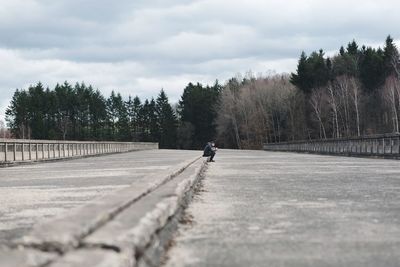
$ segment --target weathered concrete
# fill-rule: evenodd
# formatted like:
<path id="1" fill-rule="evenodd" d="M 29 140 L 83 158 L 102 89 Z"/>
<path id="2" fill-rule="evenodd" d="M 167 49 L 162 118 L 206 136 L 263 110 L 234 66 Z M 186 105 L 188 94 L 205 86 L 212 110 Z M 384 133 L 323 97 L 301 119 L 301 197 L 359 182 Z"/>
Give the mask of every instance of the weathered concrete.
<path id="1" fill-rule="evenodd" d="M 139 189 L 157 181 L 149 178 L 149 175 L 170 171 L 168 169 L 200 154 L 198 151 L 154 150 L 111 155 L 94 158 L 79 159 L 65 162 L 49 163 L 0 169 L 0 227 L 0 243 L 8 243 L 13 239 L 21 237 L 29 231 L 33 225 L 40 223 L 55 216 L 63 214 L 69 209 L 81 206 L 89 201 L 97 199 L 116 190 L 120 190 L 129 186 L 137 187 Z"/>
<path id="2" fill-rule="evenodd" d="M 102 226 L 123 210 L 164 183 L 178 175 L 200 157 L 196 157 L 185 161 L 164 171 L 144 177 L 143 181 L 139 184 L 132 185 L 96 200 L 80 208 L 71 211 L 51 221 L 40 224 L 34 227 L 32 231 L 15 242 L 20 245 L 35 247 L 45 250 L 65 252 L 78 247 L 82 239 Z"/>
<path id="3" fill-rule="evenodd" d="M 158 266 L 161 259 L 164 253 L 164 248 L 169 242 L 176 227 L 177 227 L 179 218 L 175 218 L 175 215 L 181 216 L 181 210 L 186 206 L 188 194 L 196 183 L 200 175 L 205 164 L 205 160 L 197 160 L 178 176 L 164 185 L 139 200 L 117 216 L 103 227 L 86 238 L 82 241 L 82 245 L 86 247 L 108 247 L 118 251 L 122 254 L 124 258 L 135 257 L 140 262 L 144 262 L 139 266 Z"/>
<path id="4" fill-rule="evenodd" d="M 97 249 L 80 249 L 75 251 L 74 251 L 67 254 L 63 257 L 61 257 L 56 261 L 50 264 L 49 266 L 54 267 L 69 267 L 73 266 L 90 267 L 126 267 L 131 266 L 135 262 L 131 262 L 127 259 L 122 259 L 118 253 L 111 250 Z"/>
<path id="5" fill-rule="evenodd" d="M 37 172 L 29 167 L 31 177 L 42 187 L 49 186 L 52 182 L 61 187 L 72 180 L 71 189 L 79 190 L 79 179 L 74 179 L 75 175 L 83 175 L 84 187 L 92 185 L 89 180 L 100 181 L 100 186 L 118 184 L 102 194 L 102 198 L 92 197 L 93 202 L 79 201 L 61 220 L 53 217 L 47 223 L 40 219 L 32 232 L 24 237 L 20 247 L 9 250 L 0 249 L 0 266 L 61 267 L 139 266 L 143 267 L 158 266 L 167 247 L 175 243 L 167 257 L 166 266 L 398 266 L 400 259 L 400 173 L 398 161 L 337 157 L 258 151 L 218 151 L 215 163 L 209 163 L 201 188 L 187 211 L 175 242 L 169 242 L 199 177 L 204 159 L 188 164 L 201 154 L 197 151 L 164 151 L 144 152 L 126 157 L 122 154 L 110 156 L 109 160 L 97 161 L 103 158 L 84 159 L 79 172 L 69 175 L 62 172 L 51 172 L 47 180 L 41 178 L 46 172 Z M 23 187 L 31 180 L 16 175 L 14 179 L 3 179 Z M 94 178 L 86 175 L 100 167 L 110 176 Z M 59 165 L 61 171 L 71 161 L 44 165 Z M 80 165 L 70 165 L 68 170 L 74 169 Z M 132 157 L 141 162 L 136 166 Z M 42 251 L 55 250 L 57 254 Z M 17 170 L 24 167 L 8 169 Z"/>
<path id="6" fill-rule="evenodd" d="M 116 267 L 151 266 L 158 266 L 171 239 L 195 186 L 205 166 L 205 159 L 200 159 L 199 152 L 195 151 L 196 155 L 166 169 L 147 176 L 138 184 L 114 192 L 54 219 L 38 224 L 27 234 L 6 249 L 0 247 L 0 255 L 4 254 L 4 258 L 0 258 L 0 266 L 15 267 L 19 266 L 42 267 L 46 266 L 57 267 L 78 267 L 82 266 L 89 267 L 112 266 Z M 11 251 L 10 255 L 6 254 Z"/>
<path id="7" fill-rule="evenodd" d="M 399 266 L 400 258 L 400 173 L 399 162 L 394 160 L 368 159 L 257 151 L 222 151 L 217 152 L 216 163 L 210 163 L 203 182 L 203 189 L 188 208 L 188 216 L 193 222 L 189 224 L 181 225 L 175 246 L 171 249 L 166 266 L 318 266 Z"/>
<path id="8" fill-rule="evenodd" d="M 192 180 L 198 175 L 199 170 L 202 166 L 203 162 L 199 160 L 190 166 L 180 175 L 171 181 L 136 202 L 106 225 L 85 239 L 84 244 L 88 246 L 100 244 L 121 249 L 127 243 L 137 243 L 133 245 L 143 247 L 147 245 L 148 241 L 140 242 L 138 234 L 143 234 L 142 230 L 133 229 L 133 227 L 137 227 L 142 223 L 148 231 L 152 232 L 164 225 L 167 219 L 174 214 L 180 202 L 179 198 L 181 198 Z M 148 221 L 145 216 L 151 217 L 150 212 L 157 209 L 158 217 L 161 213 L 165 215 L 159 217 L 157 222 L 153 225 L 145 226 Z M 135 237 L 127 235 L 128 232 L 132 234 L 136 233 Z"/>
<path id="9" fill-rule="evenodd" d="M 47 253 L 30 249 L 16 249 L 12 250 L 7 248 L 0 248 L 0 267 L 37 267 L 44 266 L 56 258 L 57 255 L 51 253 Z"/>
<path id="10" fill-rule="evenodd" d="M 45 250 L 65 252 L 79 246 L 82 239 L 102 226 L 124 209 L 141 198 L 180 173 L 188 166 L 193 163 L 195 159 L 190 159 L 171 168 L 163 172 L 150 175 L 144 179 L 141 184 L 136 184 L 120 190 L 72 211 L 51 221 L 35 226 L 31 232 L 15 242 L 19 245 L 37 247 Z"/>

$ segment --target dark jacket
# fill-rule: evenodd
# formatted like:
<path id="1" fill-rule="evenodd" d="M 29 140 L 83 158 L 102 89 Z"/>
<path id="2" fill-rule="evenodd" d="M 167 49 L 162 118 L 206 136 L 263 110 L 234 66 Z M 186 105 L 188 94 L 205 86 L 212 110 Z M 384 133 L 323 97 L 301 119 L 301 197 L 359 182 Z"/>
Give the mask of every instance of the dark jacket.
<path id="1" fill-rule="evenodd" d="M 203 156 L 203 157 L 207 157 L 212 155 L 213 152 L 212 147 L 210 143 L 208 143 L 204 149 Z"/>

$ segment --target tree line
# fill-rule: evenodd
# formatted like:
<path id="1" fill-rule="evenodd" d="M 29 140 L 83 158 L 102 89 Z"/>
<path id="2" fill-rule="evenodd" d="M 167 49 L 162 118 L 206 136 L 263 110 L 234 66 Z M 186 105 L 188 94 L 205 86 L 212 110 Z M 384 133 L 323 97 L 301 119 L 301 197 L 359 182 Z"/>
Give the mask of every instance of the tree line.
<path id="1" fill-rule="evenodd" d="M 182 148 L 189 149 L 200 148 L 216 134 L 213 125 L 215 119 L 214 102 L 218 97 L 221 86 L 217 83 L 213 86 L 206 86 L 189 83 L 185 89 L 181 99 L 175 110 L 171 105 L 165 92 L 161 90 L 158 96 L 142 102 L 140 98 L 136 96 L 124 100 L 120 94 L 113 91 L 109 97 L 105 98 L 100 91 L 81 83 L 76 83 L 74 87 L 69 83 L 57 84 L 53 89 L 45 88 L 41 82 L 26 89 L 16 90 L 6 111 L 6 120 L 14 138 L 43 139 L 117 141 L 128 141 L 159 142 L 160 148 Z"/>
<path id="2" fill-rule="evenodd" d="M 34 86 L 30 86 L 27 90 L 16 90 L 6 113 L 6 120 L 14 136 L 18 138 L 76 140 L 96 140 L 101 141 L 105 140 L 120 141 L 149 141 L 153 142 L 160 141 L 160 146 L 168 148 L 175 147 L 175 139 L 177 124 L 177 119 L 165 93 L 162 89 L 157 98 L 142 102 L 139 97 L 129 98 L 125 101 L 120 94 L 113 91 L 109 97 L 105 98 L 99 90 L 95 90 L 91 85 L 87 86 L 83 83 L 77 83 L 73 87 L 67 82 L 56 85 L 54 89 L 45 88 L 40 82 Z"/>
<path id="3" fill-rule="evenodd" d="M 310 139 L 336 138 L 395 132 L 399 132 L 400 114 L 400 65 L 399 52 L 392 38 L 388 35 L 383 48 L 360 46 L 353 40 L 331 57 L 327 57 L 322 49 L 309 54 L 301 53 L 295 73 L 256 76 L 250 72 L 243 76 L 239 74 L 220 85 L 217 80 L 213 86 L 191 83 L 185 87 L 178 103 L 172 107 L 163 89 L 156 98 L 143 101 L 137 97 L 123 99 L 120 94 L 113 91 L 106 99 L 99 91 L 83 83 L 72 86 L 67 82 L 56 85 L 54 89 L 44 88 L 41 83 L 24 90 L 16 90 L 6 113 L 6 120 L 14 136 L 20 138 L 82 140 L 151 141 L 159 142 L 161 148 L 201 149 L 207 141 L 215 140 L 220 147 L 231 148 L 261 148 L 263 143 Z"/>
<path id="4" fill-rule="evenodd" d="M 327 57 L 322 50 L 312 52 L 308 57 L 303 51 L 299 59 L 296 72 L 289 75 L 272 75 L 265 77 L 256 77 L 250 73 L 244 77 L 238 76 L 228 80 L 221 93 L 219 115 L 217 119 L 218 138 L 226 147 L 243 148 L 260 148 L 263 143 L 310 139 L 319 139 L 347 137 L 386 133 L 399 133 L 400 97 L 400 66 L 399 53 L 392 38 L 388 35 L 383 48 L 361 47 L 354 40 L 345 47 L 340 47 L 338 53 L 332 57 Z"/>

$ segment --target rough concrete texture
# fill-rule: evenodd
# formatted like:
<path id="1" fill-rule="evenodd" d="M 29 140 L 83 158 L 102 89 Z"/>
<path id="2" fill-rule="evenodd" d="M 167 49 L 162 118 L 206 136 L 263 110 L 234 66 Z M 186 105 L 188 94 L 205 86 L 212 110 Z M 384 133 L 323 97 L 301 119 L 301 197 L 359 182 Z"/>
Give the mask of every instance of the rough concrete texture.
<path id="1" fill-rule="evenodd" d="M 183 206 L 187 204 L 187 196 L 198 180 L 206 162 L 197 155 L 163 170 L 155 173 L 142 180 L 142 183 L 127 187 L 107 195 L 88 204 L 73 210 L 61 216 L 34 226 L 33 230 L 17 241 L 18 247 L 13 248 L 11 260 L 4 252 L 4 258 L 0 258 L 0 266 L 9 266 L 9 262 L 15 262 L 19 257 L 35 251 L 44 255 L 50 255 L 54 257 L 45 261 L 36 261 L 32 267 L 42 267 L 46 266 L 57 267 L 76 267 L 80 266 L 91 267 L 109 266 L 113 267 L 138 266 L 155 266 L 159 264 L 172 235 L 178 224 L 178 215 L 182 215 Z M 29 266 L 27 257 L 21 257 L 22 266 Z M 40 251 L 54 251 L 59 254 L 44 253 Z"/>
<path id="2" fill-rule="evenodd" d="M 197 151 L 153 150 L 110 155 L 92 158 L 78 159 L 69 161 L 12 167 L 0 169 L 0 227 L 0 243 L 8 243 L 13 239 L 21 237 L 29 231 L 33 225 L 44 222 L 56 216 L 64 214 L 67 210 L 81 206 L 89 201 L 98 199 L 114 191 L 133 186 L 141 187 L 151 182 L 148 175 L 164 172 L 169 168 L 201 154 Z"/>
<path id="3" fill-rule="evenodd" d="M 179 174 L 200 157 L 196 157 L 185 161 L 160 172 L 144 177 L 143 181 L 139 184 L 135 184 L 98 199 L 80 208 L 71 211 L 53 220 L 35 226 L 32 231 L 17 241 L 16 242 L 25 246 L 37 247 L 49 251 L 56 251 L 65 252 L 74 248 L 78 247 L 82 239 L 89 234 L 95 231 L 124 209 L 172 178 Z"/>
<path id="4" fill-rule="evenodd" d="M 178 211 L 182 205 L 186 204 L 184 197 L 195 183 L 204 165 L 204 160 L 197 160 L 178 176 L 161 187 L 155 190 L 138 201 L 125 210 L 97 231 L 86 238 L 82 242 L 83 246 L 88 247 L 111 247 L 129 256 L 133 250 L 138 258 L 148 256 L 146 262 L 152 262 L 149 266 L 154 266 L 161 258 L 164 251 L 164 244 L 168 244 L 170 236 L 163 234 L 158 234 L 160 229 L 163 229 Z M 173 223 L 167 227 L 169 233 L 173 232 Z M 148 254 L 146 250 L 152 250 Z M 175 228 L 178 222 L 175 221 Z"/>
<path id="5" fill-rule="evenodd" d="M 257 151 L 238 151 L 220 150 L 217 154 L 215 163 L 210 163 L 203 182 L 203 188 L 190 205 L 187 211 L 187 216 L 192 217 L 193 223 L 181 225 L 175 246 L 169 252 L 167 266 L 338 266 L 399 266 L 400 258 L 400 175 L 399 160 L 368 159 Z"/>
<path id="6" fill-rule="evenodd" d="M 0 267 L 36 267 L 43 266 L 49 263 L 50 261 L 55 259 L 57 255 L 51 253 L 47 253 L 34 250 L 30 249 L 19 249 L 11 250 L 7 248 L 0 248 Z"/>
<path id="7" fill-rule="evenodd" d="M 47 266 L 52 267 L 69 267 L 73 266 L 80 267 L 125 267 L 132 266 L 135 262 L 130 259 L 122 259 L 119 254 L 111 250 L 97 249 L 80 249 L 75 251 L 71 252 L 60 258 L 56 261 Z"/>

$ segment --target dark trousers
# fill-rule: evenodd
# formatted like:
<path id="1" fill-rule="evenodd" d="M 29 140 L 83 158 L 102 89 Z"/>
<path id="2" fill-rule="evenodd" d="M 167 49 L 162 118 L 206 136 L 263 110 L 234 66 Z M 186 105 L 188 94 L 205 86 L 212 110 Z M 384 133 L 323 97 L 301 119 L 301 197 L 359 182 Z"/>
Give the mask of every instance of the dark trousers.
<path id="1" fill-rule="evenodd" d="M 214 152 L 216 151 L 212 151 L 210 152 L 209 161 L 212 161 L 216 153 Z"/>

